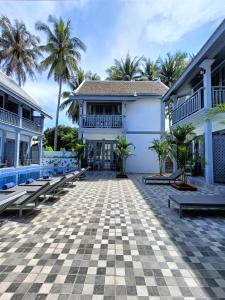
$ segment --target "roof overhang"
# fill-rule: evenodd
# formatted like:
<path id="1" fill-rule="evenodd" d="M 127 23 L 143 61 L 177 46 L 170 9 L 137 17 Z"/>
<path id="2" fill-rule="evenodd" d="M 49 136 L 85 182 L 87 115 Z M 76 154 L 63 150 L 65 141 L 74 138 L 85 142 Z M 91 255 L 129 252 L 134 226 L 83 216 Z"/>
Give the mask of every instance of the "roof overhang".
<path id="1" fill-rule="evenodd" d="M 200 65 L 203 61 L 205 59 L 214 58 L 217 53 L 225 46 L 225 18 L 215 31 L 206 42 L 196 55 L 192 61 L 189 65 L 184 71 L 180 77 L 174 84 L 165 94 L 161 99 L 165 102 L 169 101 L 170 97 L 174 94 L 175 94 L 177 89 L 179 89 L 186 80 L 198 72 L 199 72 Z"/>
<path id="2" fill-rule="evenodd" d="M 33 109 L 33 110 L 37 111 L 42 114 L 46 117 L 50 118 L 51 120 L 52 118 L 52 117 L 41 109 L 41 107 L 37 106 L 28 100 L 20 96 L 16 93 L 15 93 L 10 89 L 6 87 L 0 82 L 0 89 L 6 93 L 10 95 L 21 102 L 22 103 L 27 105 Z"/>
<path id="3" fill-rule="evenodd" d="M 153 98 L 157 97 L 161 99 L 162 95 L 156 94 L 139 94 L 137 95 L 132 95 L 134 96 L 128 95 L 71 95 L 69 98 L 73 100 L 88 101 L 96 101 L 100 102 L 109 101 L 135 101 L 139 99 L 148 98 Z"/>

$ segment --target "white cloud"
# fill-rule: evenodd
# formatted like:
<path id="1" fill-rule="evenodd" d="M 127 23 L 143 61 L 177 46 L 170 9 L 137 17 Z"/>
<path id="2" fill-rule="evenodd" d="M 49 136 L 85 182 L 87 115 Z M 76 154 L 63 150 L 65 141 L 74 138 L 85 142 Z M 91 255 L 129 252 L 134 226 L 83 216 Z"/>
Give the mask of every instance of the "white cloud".
<path id="1" fill-rule="evenodd" d="M 224 17 L 225 5 L 225 1 L 215 0 L 190 0 L 186 1 L 174 0 L 160 0 L 156 1 L 150 0 L 144 0 L 140 1 L 123 1 L 114 35 L 115 40 L 112 44 L 116 46 L 111 50 L 110 55 L 114 57 L 119 57 L 129 50 L 134 54 L 141 54 L 145 49 L 145 47 L 150 45 L 157 50 L 167 43 L 175 42 L 177 41 L 186 34 L 212 21 L 221 21 Z"/>

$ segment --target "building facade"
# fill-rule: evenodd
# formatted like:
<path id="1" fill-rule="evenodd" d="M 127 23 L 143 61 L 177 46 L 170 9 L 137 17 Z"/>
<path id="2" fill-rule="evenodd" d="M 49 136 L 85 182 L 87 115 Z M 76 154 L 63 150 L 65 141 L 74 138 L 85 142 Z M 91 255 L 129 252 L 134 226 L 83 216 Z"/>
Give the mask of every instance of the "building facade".
<path id="1" fill-rule="evenodd" d="M 126 172 L 145 173 L 158 172 L 158 164 L 157 159 L 154 153 L 148 150 L 152 140 L 160 137 L 161 133 L 165 130 L 164 104 L 161 99 L 163 94 L 167 91 L 167 87 L 159 81 L 144 81 L 140 82 L 124 81 L 84 81 L 71 98 L 79 102 L 80 112 L 79 129 L 79 133 L 87 145 L 86 157 L 88 164 L 95 170 L 115 170 L 117 167 L 117 156 L 115 151 L 118 139 L 121 135 L 125 136 L 129 142 L 135 146 L 134 152 L 132 156 L 127 159 Z"/>
<path id="2" fill-rule="evenodd" d="M 197 54 L 181 76 L 177 81 L 168 91 L 164 96 L 163 99 L 167 104 L 172 102 L 172 129 L 179 125 L 188 124 L 192 123 L 195 127 L 195 133 L 201 138 L 193 144 L 193 156 L 196 161 L 201 156 L 201 175 L 203 175 L 207 184 L 211 184 L 215 182 L 225 182 L 225 125 L 220 122 L 225 119 L 225 114 L 218 114 L 214 119 L 207 119 L 208 112 L 211 108 L 225 103 L 225 21 L 223 21 Z"/>
<path id="3" fill-rule="evenodd" d="M 42 141 L 44 125 L 44 117 L 51 117 L 44 112 L 38 104 L 19 86 L 9 77 L 4 74 L 5 73 L 0 72 L 0 167 L 14 167 L 25 166 L 33 164 L 41 164 L 42 150 Z M 34 140 L 38 145 L 38 153 L 32 157 L 32 151 L 31 151 Z"/>

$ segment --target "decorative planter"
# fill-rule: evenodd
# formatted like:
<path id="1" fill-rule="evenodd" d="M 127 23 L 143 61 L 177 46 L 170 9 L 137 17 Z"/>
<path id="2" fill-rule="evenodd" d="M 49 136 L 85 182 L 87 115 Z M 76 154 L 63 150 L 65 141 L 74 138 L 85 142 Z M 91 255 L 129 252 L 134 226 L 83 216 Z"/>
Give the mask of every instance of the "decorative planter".
<path id="1" fill-rule="evenodd" d="M 197 191 L 197 188 L 191 185 L 187 184 L 180 184 L 174 183 L 170 185 L 177 190 L 182 191 Z"/>

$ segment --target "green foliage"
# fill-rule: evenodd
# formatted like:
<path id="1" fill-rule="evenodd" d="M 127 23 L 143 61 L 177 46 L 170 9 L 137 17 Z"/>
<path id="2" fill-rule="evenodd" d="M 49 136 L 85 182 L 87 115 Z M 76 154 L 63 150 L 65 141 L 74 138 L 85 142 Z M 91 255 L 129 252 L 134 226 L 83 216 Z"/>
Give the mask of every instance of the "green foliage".
<path id="1" fill-rule="evenodd" d="M 8 18 L 4 16 L 0 18 L 0 28 L 1 32 L 0 39 L 0 60 L 1 66 L 4 72 L 9 76 L 15 76 L 20 86 L 26 82 L 27 74 L 31 79 L 35 78 L 34 70 L 38 68 L 37 60 L 41 53 L 38 47 L 39 39 L 37 36 L 31 34 L 26 28 L 25 24 L 21 21 L 15 20 L 13 25 Z"/>
<path id="2" fill-rule="evenodd" d="M 72 127 L 68 126 L 60 125 L 58 128 L 58 140 L 57 151 L 58 151 L 62 148 L 68 150 L 66 151 L 71 151 L 77 141 L 78 137 L 78 133 L 77 128 Z M 45 137 L 46 144 L 49 146 L 53 147 L 54 143 L 54 137 L 55 127 L 51 128 L 47 128 L 44 133 Z"/>
<path id="3" fill-rule="evenodd" d="M 220 104 L 216 106 L 209 110 L 209 111 L 206 116 L 205 120 L 208 121 L 212 120 L 216 115 L 223 113 L 225 113 L 225 104 Z M 223 120 L 219 123 L 224 124 L 225 124 L 225 120 Z"/>
<path id="4" fill-rule="evenodd" d="M 142 68 L 139 69 L 140 75 L 139 81 L 140 80 L 155 80 L 159 78 L 159 67 L 158 63 L 150 60 L 150 58 L 145 58 L 143 59 Z"/>
<path id="5" fill-rule="evenodd" d="M 81 138 L 79 141 L 78 139 L 74 145 L 73 150 L 75 152 L 76 152 L 75 158 L 78 159 L 79 165 L 79 167 L 81 167 L 82 161 L 84 158 L 85 154 L 85 150 L 86 146 Z"/>
<path id="6" fill-rule="evenodd" d="M 36 23 L 36 29 L 45 33 L 47 38 L 47 44 L 40 46 L 41 50 L 46 53 L 45 59 L 41 61 L 40 66 L 40 70 L 48 70 L 48 79 L 53 76 L 55 81 L 57 81 L 59 85 L 58 99 L 56 113 L 56 121 L 54 139 L 54 150 L 58 149 L 57 145 L 59 112 L 62 86 L 62 83 L 69 81 L 74 72 L 78 67 L 78 62 L 80 62 L 81 56 L 80 51 L 86 51 L 86 46 L 80 39 L 76 37 L 72 37 L 72 31 L 71 24 L 70 20 L 65 21 L 61 18 L 57 19 L 56 17 L 50 15 L 48 19 L 49 23 L 52 25 L 52 29 L 46 24 L 40 21 Z"/>
<path id="7" fill-rule="evenodd" d="M 158 61 L 160 68 L 160 74 L 159 74 L 161 81 L 169 87 L 171 87 L 175 82 L 181 75 L 186 67 L 187 67 L 189 63 L 188 58 L 188 54 L 185 52 L 181 52 L 179 51 L 174 54 L 168 53 L 167 52 L 167 56 L 163 59 L 159 57 Z"/>
<path id="8" fill-rule="evenodd" d="M 100 80 L 100 76 L 95 73 L 90 72 L 90 71 L 85 74 L 84 69 L 83 71 L 80 67 L 78 70 L 74 72 L 74 74 L 68 82 L 69 87 L 71 91 L 66 91 L 62 93 L 64 100 L 61 104 L 60 106 L 60 110 L 63 110 L 67 108 L 67 116 L 71 119 L 73 123 L 78 123 L 79 119 L 79 105 L 78 101 L 70 99 L 69 96 L 74 94 L 75 91 L 79 86 L 85 79 L 92 80 Z"/>
<path id="9" fill-rule="evenodd" d="M 163 168 L 163 164 L 168 156 L 169 154 L 169 148 L 168 141 L 164 139 L 159 139 L 161 140 L 155 139 L 152 142 L 152 146 L 149 147 L 150 150 L 155 151 L 158 157 L 160 173 L 160 176 L 164 175 L 163 174 L 162 170 Z"/>
<path id="10" fill-rule="evenodd" d="M 137 79 L 137 78 L 139 74 L 139 70 L 140 64 L 143 58 L 139 58 L 136 56 L 132 59 L 128 52 L 127 54 L 124 61 L 124 59 L 119 59 L 121 60 L 115 59 L 114 61 L 114 65 L 110 67 L 105 71 L 108 75 L 107 79 L 110 80 L 123 80 L 128 81 Z"/>
<path id="11" fill-rule="evenodd" d="M 188 125 L 178 126 L 170 132 L 172 133 L 166 135 L 166 138 L 170 146 L 169 151 L 170 154 L 172 158 L 176 160 L 179 168 L 180 168 L 181 172 L 182 183 L 185 184 L 187 183 L 187 178 L 185 168 L 188 162 L 190 162 L 192 158 L 192 155 L 190 150 L 190 146 L 192 143 L 196 138 L 196 136 L 194 132 L 195 127 L 191 124 L 186 124 Z"/>
<path id="12" fill-rule="evenodd" d="M 47 146 L 47 144 L 44 149 L 46 151 L 53 151 L 53 148 L 51 146 Z"/>
<path id="13" fill-rule="evenodd" d="M 117 146 L 116 148 L 116 152 L 118 156 L 119 163 L 120 169 L 120 173 L 121 175 L 125 175 L 125 169 L 126 161 L 129 156 L 133 155 L 133 151 L 131 151 L 135 149 L 135 147 L 132 143 L 128 143 L 125 137 L 124 136 L 120 136 L 118 140 Z"/>

